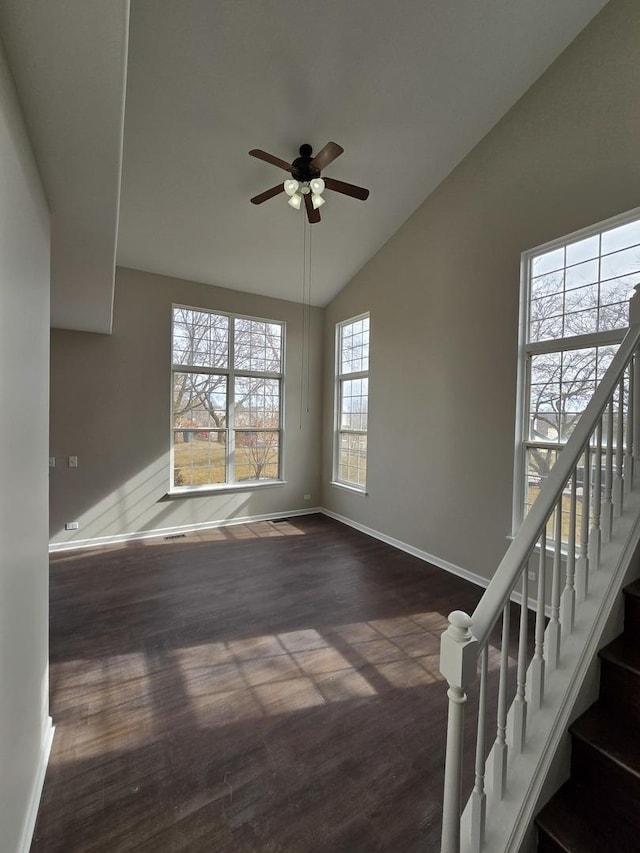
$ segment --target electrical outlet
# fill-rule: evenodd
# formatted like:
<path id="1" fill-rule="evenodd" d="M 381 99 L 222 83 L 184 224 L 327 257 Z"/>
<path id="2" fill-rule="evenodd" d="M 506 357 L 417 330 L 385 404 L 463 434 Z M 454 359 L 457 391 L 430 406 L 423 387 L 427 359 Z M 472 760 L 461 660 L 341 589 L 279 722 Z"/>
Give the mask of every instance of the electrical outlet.
<path id="1" fill-rule="evenodd" d="M 305 494 L 303 497 L 305 501 L 311 500 L 311 494 Z"/>
<path id="2" fill-rule="evenodd" d="M 71 468 L 77 468 L 78 466 L 78 457 L 76 456 L 69 456 L 68 459 L 68 466 Z"/>
<path id="3" fill-rule="evenodd" d="M 537 575 L 535 570 L 531 570 L 529 571 L 528 572 L 528 577 L 529 581 L 536 581 Z"/>
<path id="4" fill-rule="evenodd" d="M 77 522 L 67 522 L 69 523 L 65 523 L 65 530 L 78 530 L 79 528 L 79 523 Z"/>
<path id="5" fill-rule="evenodd" d="M 49 459 L 49 466 L 50 468 L 54 468 L 56 465 L 56 460 L 55 456 L 50 456 Z"/>

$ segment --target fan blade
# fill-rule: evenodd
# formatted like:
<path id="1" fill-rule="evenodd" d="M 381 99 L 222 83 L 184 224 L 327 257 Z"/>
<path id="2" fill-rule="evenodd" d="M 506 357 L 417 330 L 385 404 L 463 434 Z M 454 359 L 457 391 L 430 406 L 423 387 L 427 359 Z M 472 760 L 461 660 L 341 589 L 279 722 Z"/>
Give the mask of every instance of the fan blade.
<path id="1" fill-rule="evenodd" d="M 283 182 L 273 187 L 250 199 L 251 203 L 258 205 L 270 199 L 283 192 L 284 192 L 284 187 Z"/>
<path id="2" fill-rule="evenodd" d="M 292 167 L 289 163 L 277 157 L 259 149 L 252 149 L 249 153 L 249 155 L 255 157 L 268 163 L 276 166 L 286 171 L 290 172 Z"/>
<path id="3" fill-rule="evenodd" d="M 328 142 L 321 150 L 318 154 L 314 156 L 311 162 L 311 166 L 321 172 L 332 162 L 340 156 L 345 151 L 342 147 L 334 142 Z"/>
<path id="4" fill-rule="evenodd" d="M 369 190 L 355 185 L 331 178 L 325 177 L 324 180 L 326 188 L 332 190 L 336 191 L 349 196 L 363 201 L 367 199 L 369 195 Z"/>
<path id="5" fill-rule="evenodd" d="M 321 218 L 320 214 L 319 209 L 314 209 L 312 203 L 311 194 L 306 194 L 304 197 L 306 210 L 309 223 L 312 224 L 320 222 Z"/>

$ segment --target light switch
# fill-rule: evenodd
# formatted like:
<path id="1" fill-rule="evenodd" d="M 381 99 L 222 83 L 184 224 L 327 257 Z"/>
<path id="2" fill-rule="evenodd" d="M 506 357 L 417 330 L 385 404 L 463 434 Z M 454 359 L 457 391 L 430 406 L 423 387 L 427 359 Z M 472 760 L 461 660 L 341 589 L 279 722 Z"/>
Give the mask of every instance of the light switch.
<path id="1" fill-rule="evenodd" d="M 50 456 L 49 459 L 49 466 L 50 468 L 54 468 L 56 465 L 56 460 L 55 456 Z"/>
<path id="2" fill-rule="evenodd" d="M 71 468 L 77 468 L 78 466 L 78 457 L 76 456 L 69 456 L 68 459 L 68 466 Z"/>

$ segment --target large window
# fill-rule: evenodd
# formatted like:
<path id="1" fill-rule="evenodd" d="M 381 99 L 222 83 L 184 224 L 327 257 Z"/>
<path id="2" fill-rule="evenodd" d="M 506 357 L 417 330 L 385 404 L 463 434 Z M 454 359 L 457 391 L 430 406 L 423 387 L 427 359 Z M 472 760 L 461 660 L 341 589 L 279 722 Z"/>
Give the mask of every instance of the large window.
<path id="1" fill-rule="evenodd" d="M 640 284 L 640 211 L 629 214 L 527 253 L 523 257 L 523 285 L 519 379 L 519 437 L 516 464 L 516 487 L 514 499 L 514 529 L 537 496 L 545 479 L 608 367 L 628 327 L 628 301 L 635 285 Z"/>
<path id="2" fill-rule="evenodd" d="M 281 479 L 282 400 L 284 323 L 174 306 L 172 328 L 172 488 L 176 490 L 211 487 Z"/>
<path id="3" fill-rule="evenodd" d="M 334 481 L 364 492 L 366 485 L 367 463 L 368 378 L 369 364 L 369 314 L 338 324 L 336 332 L 336 433 L 334 467 Z"/>

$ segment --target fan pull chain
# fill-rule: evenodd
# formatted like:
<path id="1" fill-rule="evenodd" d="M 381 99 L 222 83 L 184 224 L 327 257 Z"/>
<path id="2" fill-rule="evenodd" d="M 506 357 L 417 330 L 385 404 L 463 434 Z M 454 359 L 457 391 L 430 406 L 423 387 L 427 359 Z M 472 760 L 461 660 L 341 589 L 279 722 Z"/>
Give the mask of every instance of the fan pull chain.
<path id="1" fill-rule="evenodd" d="M 307 331 L 306 346 L 307 392 L 307 415 L 310 411 L 310 378 L 311 322 L 311 301 L 312 279 L 312 237 L 313 231 L 310 227 L 309 234 L 309 263 L 307 289 L 307 323 L 306 327 Z"/>
<path id="2" fill-rule="evenodd" d="M 303 424 L 305 367 L 304 363 L 305 355 L 305 331 L 306 325 L 305 306 L 306 284 L 306 257 L 307 253 L 306 248 L 307 225 L 305 216 L 303 219 L 303 245 L 302 268 L 302 296 L 301 300 L 302 320 L 301 361 L 300 396 L 300 430 L 302 430 Z"/>

